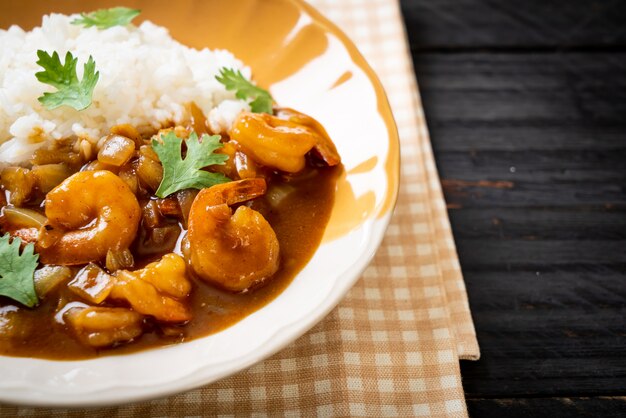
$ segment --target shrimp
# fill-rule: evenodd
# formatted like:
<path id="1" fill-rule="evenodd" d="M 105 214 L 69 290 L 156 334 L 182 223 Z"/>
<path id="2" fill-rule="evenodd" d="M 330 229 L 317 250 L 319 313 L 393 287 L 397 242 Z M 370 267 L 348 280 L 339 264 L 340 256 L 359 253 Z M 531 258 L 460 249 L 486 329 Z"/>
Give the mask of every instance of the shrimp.
<path id="1" fill-rule="evenodd" d="M 192 205 L 189 218 L 188 240 L 190 264 L 193 270 L 201 279 L 232 291 L 243 291 L 265 280 L 277 271 L 279 264 L 279 245 L 275 232 L 264 217 L 259 212 L 242 205 L 233 213 L 229 206 L 255 198 L 265 193 L 266 185 L 262 178 L 254 178 L 216 185 L 199 193 Z"/>
<path id="2" fill-rule="evenodd" d="M 188 308 L 179 300 L 188 296 L 191 290 L 191 283 L 186 276 L 186 266 L 184 260 L 177 254 L 171 253 L 163 256 L 161 260 L 149 264 L 144 268 L 133 272 L 122 270 L 115 272 L 116 280 L 108 297 L 115 300 L 123 300 L 129 303 L 134 310 L 145 315 L 150 315 L 159 321 L 168 322 L 185 322 L 191 320 L 192 316 Z"/>
<path id="3" fill-rule="evenodd" d="M 282 109 L 277 112 L 277 116 L 261 113 L 242 112 L 236 120 L 230 132 L 230 136 L 245 153 L 249 155 L 260 164 L 290 173 L 300 172 L 304 167 L 306 162 L 305 155 L 312 150 L 330 166 L 339 164 L 340 158 L 334 145 L 326 132 L 320 124 L 312 118 L 290 109 Z"/>
<path id="4" fill-rule="evenodd" d="M 311 129 L 318 135 L 316 143 L 312 150 L 329 166 L 334 166 L 340 163 L 341 159 L 335 146 L 325 129 L 318 121 L 311 117 L 290 108 L 280 108 L 276 110 L 276 116 L 280 119 L 296 123 Z"/>
<path id="5" fill-rule="evenodd" d="M 142 334 L 144 321 L 148 315 L 154 317 L 157 321 L 181 323 L 191 319 L 191 314 L 187 307 L 177 299 L 187 297 L 191 290 L 191 283 L 185 275 L 186 267 L 184 260 L 176 254 L 171 253 L 163 256 L 159 261 L 151 263 L 142 269 L 131 272 L 126 270 L 118 270 L 114 276 L 109 275 L 93 264 L 86 266 L 68 286 L 84 299 L 92 303 L 100 303 L 105 300 L 126 301 L 131 309 L 118 307 L 88 306 L 81 302 L 72 302 L 63 309 L 63 317 L 72 329 L 79 340 L 86 345 L 98 348 L 130 341 Z"/>
<path id="6" fill-rule="evenodd" d="M 118 343 L 130 341 L 142 334 L 143 330 L 143 315 L 125 308 L 95 307 L 84 307 L 77 304 L 77 307 L 72 307 L 66 311 L 63 317 L 71 327 L 78 338 L 82 342 L 86 345 L 97 348 L 110 346 Z"/>
<path id="7" fill-rule="evenodd" d="M 126 248 L 134 241 L 141 215 L 141 210 L 137 199 L 125 182 L 109 171 L 84 171 L 72 175 L 46 195 L 45 212 L 48 221 L 40 228 L 36 248 L 42 263 L 60 265 L 75 265 L 98 261 L 105 258 L 109 249 L 119 250 Z"/>

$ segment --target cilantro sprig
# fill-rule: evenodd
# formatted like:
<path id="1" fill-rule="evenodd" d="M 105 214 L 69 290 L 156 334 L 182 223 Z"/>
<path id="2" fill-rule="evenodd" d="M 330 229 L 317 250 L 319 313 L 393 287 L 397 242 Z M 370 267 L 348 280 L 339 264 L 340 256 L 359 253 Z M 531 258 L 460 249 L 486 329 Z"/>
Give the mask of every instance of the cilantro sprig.
<path id="1" fill-rule="evenodd" d="M 181 150 L 183 140 L 171 131 L 165 135 L 161 135 L 162 143 L 153 138 L 152 145 L 154 150 L 157 154 L 163 166 L 163 178 L 155 194 L 159 197 L 163 198 L 177 191 L 189 188 L 200 189 L 211 187 L 216 184 L 227 182 L 231 180 L 223 174 L 208 172 L 201 169 L 212 165 L 223 165 L 228 158 L 226 155 L 213 152 L 222 147 L 219 135 L 210 136 L 203 133 L 200 142 L 196 133 L 192 132 L 186 142 L 187 149 L 186 158 L 182 159 Z"/>
<path id="2" fill-rule="evenodd" d="M 34 246 L 31 242 L 25 246 L 21 254 L 20 251 L 21 240 L 17 238 L 10 239 L 10 235 L 8 233 L 0 238 L 0 295 L 8 297 L 29 307 L 33 307 L 38 303 L 38 299 L 34 285 L 34 273 L 38 263 L 38 255 L 34 253 Z"/>
<path id="3" fill-rule="evenodd" d="M 38 72 L 35 75 L 40 82 L 56 87 L 58 91 L 50 93 L 48 92 L 43 93 L 38 99 L 45 107 L 51 110 L 64 105 L 72 107 L 77 110 L 82 110 L 88 107 L 92 102 L 92 94 L 99 77 L 99 72 L 95 70 L 95 62 L 91 56 L 84 65 L 83 78 L 79 81 L 76 70 L 78 58 L 74 58 L 72 54 L 68 51 L 65 57 L 65 62 L 62 64 L 58 53 L 55 50 L 51 56 L 46 51 L 38 50 L 37 53 L 38 59 L 37 64 L 45 70 Z"/>
<path id="4" fill-rule="evenodd" d="M 236 90 L 236 98 L 243 100 L 251 100 L 249 104 L 253 113 L 267 113 L 272 114 L 272 109 L 273 99 L 269 92 L 253 84 L 242 75 L 241 71 L 223 67 L 220 71 L 220 75 L 216 76 L 217 81 L 224 85 L 228 91 Z"/>
<path id="5" fill-rule="evenodd" d="M 105 29 L 116 26 L 124 26 L 129 24 L 137 16 L 141 13 L 141 10 L 124 7 L 115 7 L 107 9 L 101 9 L 88 13 L 81 13 L 80 17 L 73 20 L 71 23 L 75 25 L 81 25 L 87 28 L 95 26 L 99 29 Z"/>

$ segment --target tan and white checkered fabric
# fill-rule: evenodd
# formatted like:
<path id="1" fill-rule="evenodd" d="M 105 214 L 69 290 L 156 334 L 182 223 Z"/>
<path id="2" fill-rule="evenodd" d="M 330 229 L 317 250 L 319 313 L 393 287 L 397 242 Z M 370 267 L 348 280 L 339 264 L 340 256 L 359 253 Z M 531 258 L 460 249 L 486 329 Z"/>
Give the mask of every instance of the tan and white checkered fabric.
<path id="1" fill-rule="evenodd" d="M 202 388 L 160 400 L 105 409 L 53 410 L 0 406 L 1 416 L 87 416 L 91 417 L 162 416 L 397 416 L 467 417 L 458 359 L 478 359 L 479 352 L 462 278 L 410 59 L 397 0 L 311 0 L 312 4 L 348 33 L 374 68 L 385 86 L 399 129 L 402 153 L 402 181 L 398 205 L 382 246 L 362 278 L 333 312 L 307 334 L 273 357 L 239 374 Z"/>
<path id="2" fill-rule="evenodd" d="M 397 226 L 413 224 L 413 237 L 417 242 L 417 255 L 425 257 L 424 262 L 432 263 L 436 275 L 441 281 L 443 305 L 450 320 L 452 337 L 456 341 L 458 354 L 461 359 L 478 360 L 479 351 L 464 284 L 452 235 L 426 124 L 407 44 L 398 0 L 311 0 L 310 3 L 314 5 L 348 34 L 374 69 L 385 87 L 398 126 L 402 153 L 402 182 L 400 196 L 394 219 L 387 235 L 387 243 L 401 231 Z M 411 243 L 405 235 L 399 237 L 400 251 L 407 251 Z M 415 253 L 404 255 L 413 259 Z M 397 265 L 397 260 L 391 259 L 392 265 Z"/>

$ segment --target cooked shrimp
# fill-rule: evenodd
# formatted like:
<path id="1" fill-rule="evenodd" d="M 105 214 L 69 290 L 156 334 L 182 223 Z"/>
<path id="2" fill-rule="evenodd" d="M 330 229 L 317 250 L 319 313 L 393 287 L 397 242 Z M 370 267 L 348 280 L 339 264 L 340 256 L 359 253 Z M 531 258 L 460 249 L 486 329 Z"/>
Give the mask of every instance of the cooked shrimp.
<path id="1" fill-rule="evenodd" d="M 37 251 L 40 256 L 40 261 L 45 264 L 66 265 L 84 264 L 104 259 L 109 249 L 117 250 L 127 248 L 135 238 L 141 214 L 141 209 L 135 196 L 125 182 L 109 171 L 86 171 L 77 173 L 68 178 L 47 194 L 45 204 L 46 224 L 40 229 L 37 244 Z"/>
<path id="2" fill-rule="evenodd" d="M 236 120 L 229 135 L 247 155 L 248 154 L 260 164 L 287 172 L 294 173 L 301 171 L 304 167 L 306 162 L 305 156 L 309 151 L 313 150 L 330 166 L 338 164 L 340 160 L 334 145 L 321 125 L 311 117 L 305 115 L 289 109 L 283 109 L 278 112 L 277 116 L 261 113 L 242 112 Z"/>
<path id="3" fill-rule="evenodd" d="M 280 108 L 276 110 L 276 116 L 280 119 L 296 123 L 307 127 L 314 131 L 317 135 L 317 142 L 313 148 L 313 151 L 329 166 L 334 166 L 340 163 L 341 159 L 335 146 L 325 129 L 317 120 L 305 114 L 299 112 L 290 108 Z"/>
<path id="4" fill-rule="evenodd" d="M 128 309 L 122 308 L 96 307 L 85 307 L 76 305 L 78 307 L 72 307 L 65 312 L 64 318 L 69 324 L 78 338 L 85 344 L 94 347 L 104 347 L 113 345 L 117 343 L 129 341 L 142 334 L 143 315 Z"/>
<path id="5" fill-rule="evenodd" d="M 116 282 L 112 289 L 109 297 L 116 300 L 123 300 L 129 303 L 134 310 L 145 315 L 150 315 L 160 321 L 169 322 L 182 322 L 189 321 L 192 317 L 188 308 L 179 300 L 188 296 L 191 290 L 191 284 L 186 275 L 186 266 L 184 260 L 176 254 L 171 253 L 165 255 L 158 262 L 150 263 L 144 268 L 133 272 L 122 270 L 115 272 Z"/>
<path id="6" fill-rule="evenodd" d="M 188 235 L 190 265 L 196 274 L 202 279 L 232 291 L 243 291 L 273 275 L 278 270 L 279 260 L 279 244 L 273 229 L 260 213 L 245 206 L 241 206 L 233 213 L 229 206 L 255 198 L 265 193 L 266 185 L 263 179 L 255 178 L 220 184 L 201 191 L 194 201 L 190 211 Z"/>

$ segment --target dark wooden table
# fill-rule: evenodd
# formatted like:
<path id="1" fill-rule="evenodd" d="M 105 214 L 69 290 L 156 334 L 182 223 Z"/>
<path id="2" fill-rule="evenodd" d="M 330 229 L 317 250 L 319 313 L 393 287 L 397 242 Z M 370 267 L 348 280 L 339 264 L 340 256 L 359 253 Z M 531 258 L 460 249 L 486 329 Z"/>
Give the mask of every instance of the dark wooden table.
<path id="1" fill-rule="evenodd" d="M 482 358 L 477 362 L 461 362 L 462 374 L 470 415 L 500 417 L 571 416 L 626 417 L 626 0 L 402 0 L 402 7 L 419 84 L 481 348 Z"/>

